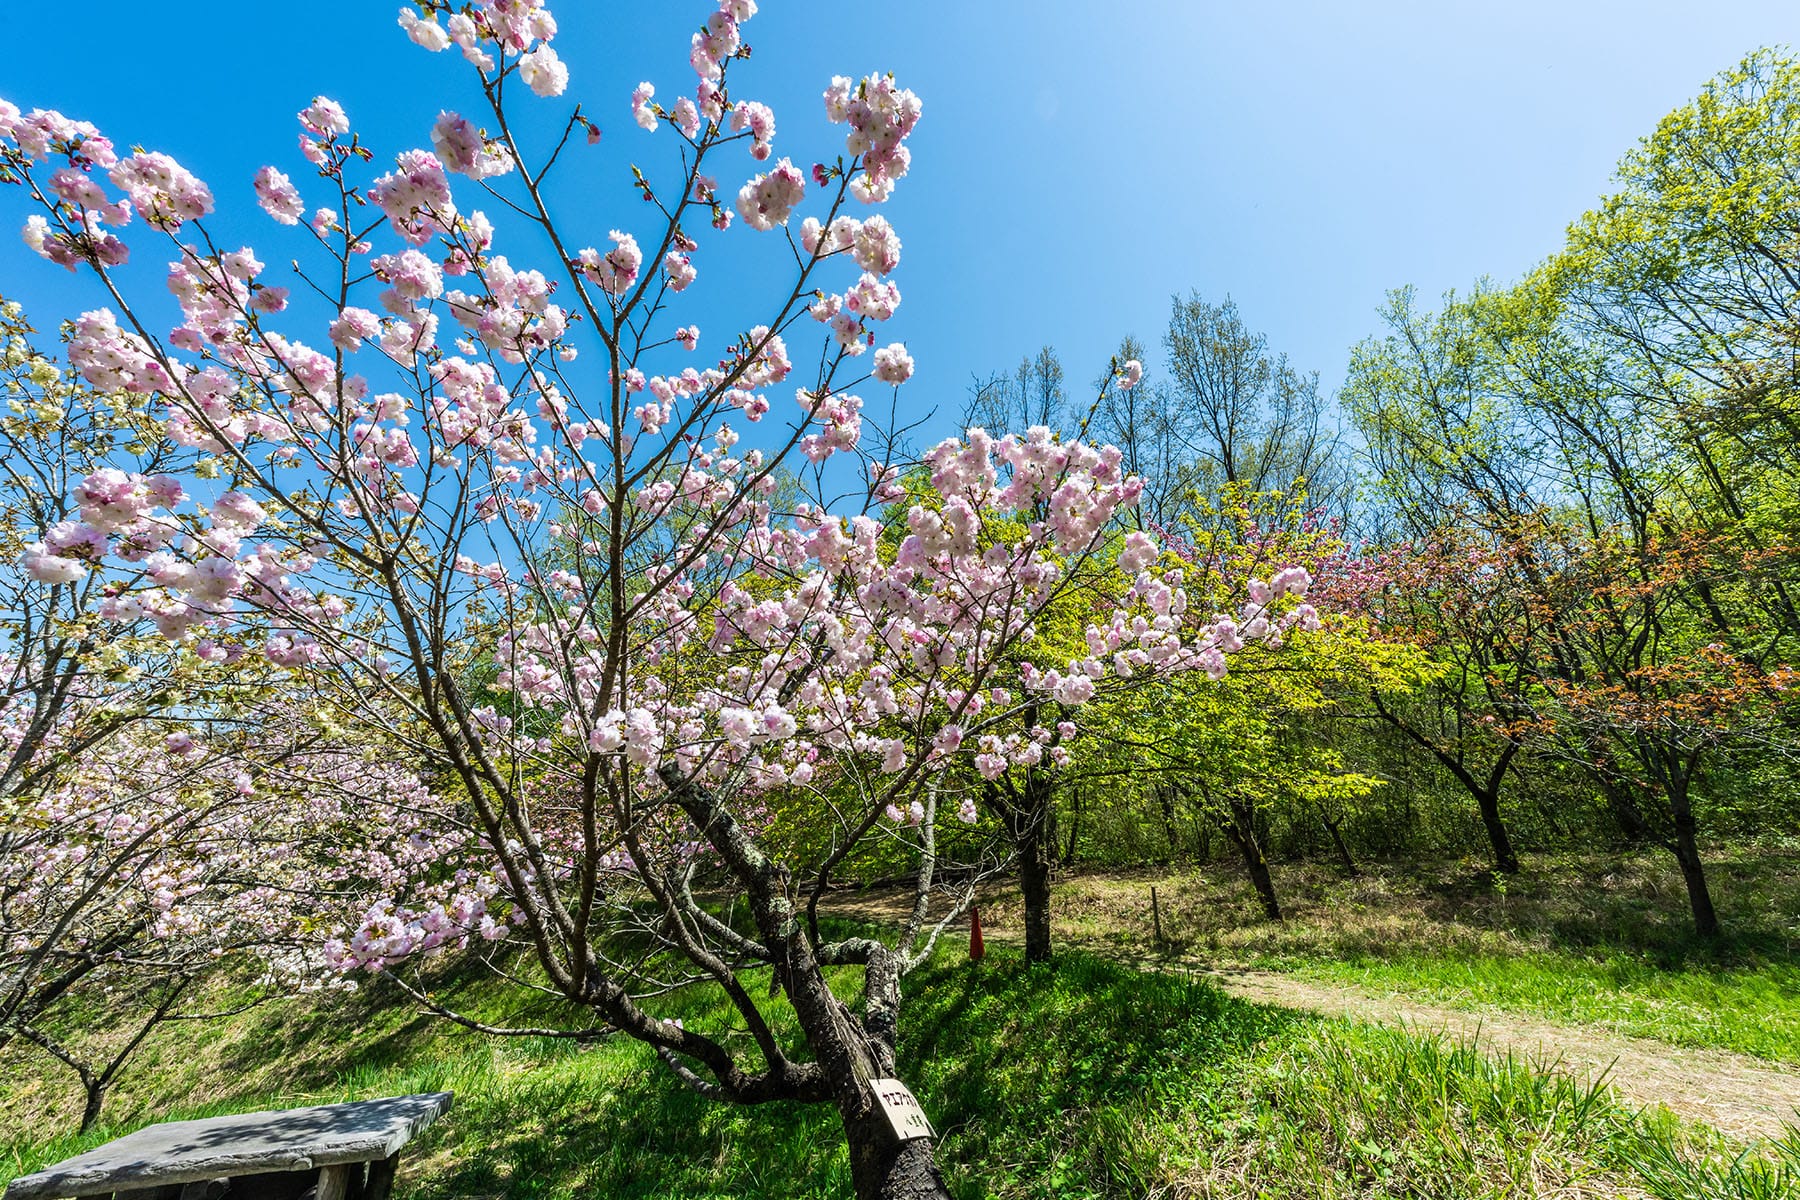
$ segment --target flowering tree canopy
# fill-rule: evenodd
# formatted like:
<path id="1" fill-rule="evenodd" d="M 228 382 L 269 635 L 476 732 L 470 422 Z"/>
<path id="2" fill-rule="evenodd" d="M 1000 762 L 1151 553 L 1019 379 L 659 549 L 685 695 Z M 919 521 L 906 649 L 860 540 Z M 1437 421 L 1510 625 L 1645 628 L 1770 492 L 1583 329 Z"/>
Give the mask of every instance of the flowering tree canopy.
<path id="1" fill-rule="evenodd" d="M 471 938 L 521 949 L 546 985 L 657 1052 L 689 1086 L 730 1101 L 828 1101 L 844 1120 L 859 1195 L 942 1195 L 927 1142 L 894 1142 L 869 1084 L 893 1073 L 900 983 L 968 897 L 931 905 L 936 825 L 973 815 L 937 811 L 932 781 L 960 761 L 991 777 L 1044 751 L 1046 701 L 1069 713 L 1121 681 L 1195 671 L 1218 677 L 1233 650 L 1312 620 L 1303 569 L 1277 571 L 1228 616 L 1190 610 L 1187 578 L 1146 533 L 1115 531 L 1143 488 L 1112 447 L 971 428 L 919 457 L 930 488 L 906 490 L 902 421 L 879 421 L 861 393 L 899 389 L 914 371 L 904 344 L 875 345 L 899 307 L 900 236 L 878 210 L 908 173 L 921 100 L 886 75 L 831 79 L 822 102 L 844 141 L 806 169 L 774 153 L 775 114 L 736 90 L 754 0 L 722 0 L 690 42 L 690 80 L 667 106 L 649 81 L 615 103 L 667 150 L 666 172 L 631 170 L 642 201 L 628 216 L 553 213 L 544 184 L 599 129 L 561 98 L 576 81 L 553 47 L 558 23 L 537 0 L 489 0 L 461 8 L 426 0 L 399 22 L 425 52 L 460 51 L 487 104 L 480 116 L 443 111 L 422 145 L 378 163 L 341 106 L 321 96 L 299 111 L 301 163 L 273 163 L 243 182 L 298 260 L 292 276 L 208 234 L 215 191 L 164 153 L 124 153 L 90 124 L 0 102 L 0 177 L 34 202 L 25 241 L 49 262 L 91 273 L 107 298 L 69 324 L 67 361 L 90 386 L 143 406 L 165 460 L 156 474 L 103 464 L 72 485 L 78 511 L 20 551 L 19 567 L 41 586 L 87 589 L 99 619 L 152 622 L 179 652 L 204 662 L 254 658 L 340 721 L 407 753 L 478 831 L 482 869 L 398 874 L 386 896 L 327 946 L 337 966 L 396 969 L 430 949 Z M 877 840 L 922 860 L 916 916 L 897 939 L 822 937 L 815 908 L 834 870 Z M 681 303 L 714 242 L 741 220 L 748 236 L 786 245 L 785 277 L 742 281 L 761 309 L 704 341 Z M 1034 650 L 1039 613 L 1102 573 L 1121 583 L 1095 592 L 1076 653 Z M 738 1030 L 690 1029 L 656 1015 L 657 994 L 701 984 L 724 990 L 738 1012 Z M 161 248 L 180 320 L 166 329 L 140 294 L 140 258 Z M 854 1015 L 834 992 L 829 965 L 864 967 L 862 1012 Z M 778 1019 L 747 978 L 761 970 L 793 1016 Z M 424 830 L 434 854 L 463 852 L 447 830 Z M 1118 363 L 1106 387 L 1135 384 L 1142 368 Z M 853 501 L 831 500 L 826 483 L 857 479 Z M 435 809 L 411 796 L 384 814 Z"/>

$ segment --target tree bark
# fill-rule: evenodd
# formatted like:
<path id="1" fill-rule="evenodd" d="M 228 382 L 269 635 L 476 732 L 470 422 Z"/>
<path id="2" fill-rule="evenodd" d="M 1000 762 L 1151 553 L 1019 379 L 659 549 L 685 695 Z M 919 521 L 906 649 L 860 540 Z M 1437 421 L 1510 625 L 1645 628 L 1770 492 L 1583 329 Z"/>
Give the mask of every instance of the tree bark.
<path id="1" fill-rule="evenodd" d="M 106 1083 L 98 1080 L 84 1080 L 84 1090 L 85 1094 L 84 1105 L 79 1127 L 79 1132 L 84 1134 L 90 1131 L 99 1121 L 107 1087 Z"/>
<path id="2" fill-rule="evenodd" d="M 1697 823 L 1684 785 L 1671 789 L 1670 802 L 1676 834 L 1674 849 L 1685 883 L 1696 931 L 1700 937 L 1710 940 L 1720 937 L 1721 929 L 1709 890 L 1697 843 Z"/>
<path id="3" fill-rule="evenodd" d="M 854 1187 L 860 1200 L 950 1200 L 928 1141 L 896 1141 L 872 1086 L 875 1079 L 894 1078 L 903 964 L 900 955 L 879 940 L 855 939 L 825 947 L 814 942 L 788 893 L 787 878 L 704 788 L 666 768 L 672 795 L 744 883 L 758 931 L 815 1062 L 795 1065 L 781 1056 L 779 1064 L 786 1076 L 767 1083 L 767 1097 L 831 1102 L 838 1112 L 850 1154 Z M 830 964 L 864 966 L 863 1011 L 860 1019 L 833 992 L 825 973 L 828 948 Z M 662 1059 L 703 1091 L 712 1087 L 665 1052 Z M 759 1077 L 739 1083 L 737 1099 L 747 1099 L 744 1086 L 760 1082 Z M 735 1075 L 726 1061 L 721 1085 Z"/>
<path id="4" fill-rule="evenodd" d="M 1027 962 L 1047 962 L 1052 956 L 1051 938 L 1050 887 L 1051 865 L 1042 836 L 1028 836 L 1020 847 L 1020 877 L 1024 904 L 1025 952 Z"/>
<path id="5" fill-rule="evenodd" d="M 1050 839 L 1050 812 L 1054 798 L 1054 785 L 1048 774 L 1034 767 L 1027 770 L 1024 786 L 1005 810 L 1005 817 L 1018 859 L 1024 914 L 1026 959 L 1030 962 L 1043 962 L 1051 959 L 1051 893 L 1050 882 L 1055 848 Z"/>
<path id="6" fill-rule="evenodd" d="M 897 1142 L 875 1093 L 872 1080 L 895 1077 L 895 1052 L 901 996 L 901 962 L 898 955 L 881 943 L 865 943 L 864 1012 L 860 1019 L 833 995 L 807 939 L 798 935 L 789 943 L 792 953 L 783 971 L 794 1010 L 809 1046 L 825 1076 L 827 1089 L 842 1123 L 851 1162 L 853 1183 L 858 1200 L 949 1200 L 929 1140 Z"/>
<path id="7" fill-rule="evenodd" d="M 1361 873 L 1341 835 L 1339 822 L 1324 820 L 1323 822 L 1328 830 L 1341 863 L 1347 875 L 1353 878 L 1361 877 Z"/>
<path id="8" fill-rule="evenodd" d="M 829 1068 L 831 1087 L 845 1132 L 851 1163 L 853 1184 L 858 1200 L 949 1200 L 929 1140 L 897 1141 L 870 1083 L 875 1078 L 895 1078 L 895 1052 L 900 1001 L 900 962 L 885 946 L 874 948 L 865 972 L 865 1013 L 860 1023 L 826 991 L 822 997 L 831 1008 L 831 1017 L 814 1037 L 815 1022 L 803 1020 L 816 1053 L 825 1042 L 821 1062 L 829 1057 L 838 1069 Z"/>
<path id="9" fill-rule="evenodd" d="M 1493 851 L 1496 870 L 1508 874 L 1516 874 L 1520 869 L 1518 860 L 1499 810 L 1498 789 L 1482 789 L 1475 792 L 1481 817 Z"/>
<path id="10" fill-rule="evenodd" d="M 1266 858 L 1256 835 L 1254 807 L 1246 801 L 1233 797 L 1229 799 L 1230 817 L 1221 823 L 1225 834 L 1240 850 L 1252 883 L 1257 892 L 1266 915 L 1270 920 L 1282 920 L 1282 912 L 1273 885 Z"/>
<path id="11" fill-rule="evenodd" d="M 844 1119 L 844 1128 L 850 1156 L 853 1184 L 858 1200 L 946 1200 L 949 1194 L 935 1161 L 930 1142 L 925 1139 L 898 1143 L 878 1106 L 867 1116 Z"/>

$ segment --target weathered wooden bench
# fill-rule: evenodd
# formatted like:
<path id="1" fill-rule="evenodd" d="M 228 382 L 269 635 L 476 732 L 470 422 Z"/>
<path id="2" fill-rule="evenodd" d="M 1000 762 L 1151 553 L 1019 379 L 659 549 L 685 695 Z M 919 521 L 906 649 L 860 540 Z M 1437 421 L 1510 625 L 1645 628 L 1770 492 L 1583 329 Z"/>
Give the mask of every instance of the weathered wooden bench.
<path id="1" fill-rule="evenodd" d="M 5 1200 L 241 1200 L 388 1200 L 402 1147 L 451 1107 L 452 1094 L 447 1092 L 275 1111 L 267 1111 L 150 1126 L 35 1173 L 15 1178 L 6 1189 Z"/>

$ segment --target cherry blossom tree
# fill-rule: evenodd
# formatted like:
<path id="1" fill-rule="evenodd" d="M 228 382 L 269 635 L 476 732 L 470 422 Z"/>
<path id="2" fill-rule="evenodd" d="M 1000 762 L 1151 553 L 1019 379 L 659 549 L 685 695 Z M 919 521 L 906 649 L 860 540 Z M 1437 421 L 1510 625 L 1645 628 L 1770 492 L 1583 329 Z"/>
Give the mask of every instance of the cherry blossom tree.
<path id="1" fill-rule="evenodd" d="M 82 1130 L 96 1123 L 107 1094 L 151 1032 L 169 1021 L 209 1019 L 218 1014 L 193 1007 L 226 995 L 235 1009 L 337 981 L 317 930 L 360 921 L 378 897 L 402 889 L 464 897 L 482 864 L 459 853 L 467 839 L 415 775 L 336 741 L 285 705 L 258 713 L 256 722 L 215 720 L 200 738 L 190 722 L 142 722 L 110 741 L 104 754 L 84 754 L 45 792 L 7 797 L 0 873 L 0 1039 L 27 1041 L 74 1072 L 83 1090 Z M 468 938 L 452 897 L 436 921 L 446 941 Z"/>
<path id="2" fill-rule="evenodd" d="M 93 612 L 101 600 L 99 580 L 72 560 L 70 567 L 43 578 L 15 566 L 2 576 L 5 691 L 0 692 L 0 963 L 0 1040 L 11 1042 L 92 973 L 135 944 L 150 922 L 141 910 L 120 921 L 89 920 L 120 868 L 129 876 L 151 836 L 137 816 L 120 817 L 74 800 L 84 766 L 127 758 L 120 746 L 143 739 L 142 728 L 166 719 L 195 692 L 194 656 L 175 653 L 149 622 L 106 621 Z M 139 442 L 135 411 L 71 383 L 28 341 L 32 332 L 17 304 L 0 305 L 0 382 L 9 406 L 0 419 L 0 532 L 10 564 L 70 536 L 79 525 L 77 487 L 126 444 Z M 154 472 L 161 460 L 152 453 L 138 464 Z M 67 833 L 77 825 L 84 832 L 72 841 Z"/>
<path id="3" fill-rule="evenodd" d="M 670 104 L 648 80 L 629 96 L 631 119 L 666 149 L 666 170 L 632 171 L 630 209 L 555 213 L 545 184 L 600 130 L 563 98 L 575 79 L 553 46 L 558 23 L 538 0 L 428 1 L 400 14 L 406 36 L 427 52 L 458 52 L 480 85 L 483 113 L 441 113 L 423 146 L 377 164 L 343 108 L 323 96 L 300 110 L 302 165 L 273 163 L 234 191 L 254 191 L 294 277 L 212 238 L 212 188 L 162 152 L 121 153 L 102 131 L 59 114 L 0 105 L 0 172 L 35 204 L 24 238 L 47 261 L 91 273 L 107 300 L 71 323 L 67 360 L 91 386 L 141 398 L 186 466 L 177 490 L 144 473 L 102 468 L 85 479 L 77 527 L 24 549 L 21 567 L 40 583 L 105 577 L 98 615 L 151 618 L 174 644 L 204 658 L 221 639 L 250 647 L 303 694 L 416 761 L 478 831 L 484 868 L 402 878 L 325 952 L 338 967 L 393 970 L 465 939 L 523 949 L 538 983 L 651 1047 L 686 1085 L 725 1101 L 831 1103 L 842 1119 L 859 1196 L 944 1196 L 928 1139 L 897 1140 L 876 1092 L 892 1093 L 903 979 L 969 899 L 931 890 L 938 835 L 969 815 L 939 807 L 934 783 L 959 762 L 994 771 L 1042 750 L 1049 706 L 1075 714 L 1103 680 L 1148 673 L 1223 672 L 1231 650 L 1304 621 L 1304 572 L 1283 574 L 1234 619 L 1199 615 L 1146 534 L 1108 561 L 1110 530 L 1143 490 L 1114 449 L 1061 440 L 1042 427 L 1002 437 L 974 428 L 919 457 L 930 491 L 905 498 L 902 420 L 874 416 L 914 371 L 907 348 L 876 333 L 899 309 L 900 236 L 878 209 L 908 173 L 921 100 L 887 75 L 831 79 L 822 103 L 845 140 L 808 167 L 774 154 L 775 114 L 738 90 L 754 0 L 722 0 L 690 41 L 688 82 Z M 896 936 L 826 936 L 817 908 L 836 871 L 877 844 L 919 861 L 915 913 Z M 682 304 L 714 244 L 739 222 L 786 264 L 734 288 L 756 312 L 706 340 Z M 1100 560 L 1124 574 L 1112 603 L 1089 613 L 1078 653 L 1033 652 L 1038 620 Z M 715 987 L 736 1012 L 731 1027 L 688 1028 L 657 1013 L 660 995 Z M 167 330 L 143 297 L 134 256 L 160 245 L 182 320 Z M 844 968 L 860 968 L 860 1012 L 843 1001 Z M 1126 362 L 1106 386 L 1135 383 L 1142 368 Z"/>
<path id="4" fill-rule="evenodd" d="M 459 828 L 419 779 L 385 755 L 370 756 L 316 712 L 270 662 L 230 642 L 170 643 L 149 613 L 108 603 L 107 585 L 77 557 L 48 571 L 9 569 L 1 580 L 5 689 L 0 694 L 0 1043 L 28 1042 L 73 1071 L 83 1087 L 82 1129 L 97 1121 L 105 1096 L 157 1025 L 201 1015 L 183 1006 L 203 991 L 190 985 L 235 971 L 240 999 L 329 979 L 316 926 L 337 927 L 360 919 L 376 894 L 453 874 Z M 22 314 L 9 305 L 0 317 L 5 343 L 0 382 L 9 403 L 0 420 L 0 531 L 11 563 L 89 542 L 96 492 L 128 463 L 166 497 L 179 490 L 173 476 L 156 471 L 180 461 L 179 448 L 164 444 L 156 417 L 137 399 L 86 389 L 33 347 Z M 387 815 L 377 824 L 362 819 L 374 805 Z"/>

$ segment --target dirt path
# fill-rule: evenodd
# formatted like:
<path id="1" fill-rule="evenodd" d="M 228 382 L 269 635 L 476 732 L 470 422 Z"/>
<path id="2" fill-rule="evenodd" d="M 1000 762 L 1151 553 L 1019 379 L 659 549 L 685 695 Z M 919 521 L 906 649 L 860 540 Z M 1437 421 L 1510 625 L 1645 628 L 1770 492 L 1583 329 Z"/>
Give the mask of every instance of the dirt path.
<path id="1" fill-rule="evenodd" d="M 1652 1039 L 1628 1037 L 1592 1027 L 1565 1025 L 1511 1012 L 1473 1012 L 1428 1004 L 1398 993 L 1380 994 L 1348 985 L 1316 982 L 1276 972 L 1209 968 L 1192 961 L 1136 953 L 1112 940 L 1067 937 L 1058 929 L 1059 943 L 1146 969 L 1197 968 L 1230 993 L 1255 1002 L 1408 1027 L 1454 1039 L 1473 1039 L 1496 1051 L 1517 1053 L 1543 1068 L 1591 1079 L 1600 1072 L 1627 1102 L 1643 1106 L 1661 1104 L 1683 1118 L 1699 1121 L 1738 1141 L 1780 1136 L 1787 1125 L 1800 1126 L 1800 1070 L 1784 1069 L 1760 1059 L 1724 1051 L 1680 1047 Z M 833 896 L 826 907 L 844 915 L 898 923 L 904 899 L 898 890 Z M 988 921 L 989 903 L 983 899 L 984 933 L 989 942 L 1016 943 L 1019 939 L 1015 921 Z"/>
<path id="2" fill-rule="evenodd" d="M 1254 971 L 1208 972 L 1223 989 L 1248 1000 L 1363 1020 L 1396 1024 L 1457 1039 L 1474 1039 L 1495 1050 L 1516 1052 L 1545 1067 L 1589 1078 L 1604 1070 L 1608 1081 L 1629 1102 L 1646 1106 L 1660 1103 L 1682 1117 L 1706 1123 L 1735 1140 L 1780 1136 L 1785 1124 L 1800 1124 L 1800 1073 L 1782 1071 L 1762 1060 L 1722 1051 L 1677 1047 L 1656 1040 L 1626 1037 L 1586 1027 L 1562 1025 L 1514 1013 L 1476 1013 L 1424 1004 L 1399 994 L 1380 995 L 1347 986 L 1318 983 L 1278 973 Z"/>

